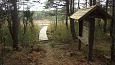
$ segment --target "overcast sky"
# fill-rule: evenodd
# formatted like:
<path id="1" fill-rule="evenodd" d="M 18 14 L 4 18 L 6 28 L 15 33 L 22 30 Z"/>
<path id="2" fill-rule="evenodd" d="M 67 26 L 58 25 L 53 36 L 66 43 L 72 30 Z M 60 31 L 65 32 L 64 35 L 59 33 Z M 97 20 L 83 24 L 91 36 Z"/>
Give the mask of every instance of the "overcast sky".
<path id="1" fill-rule="evenodd" d="M 20 2 L 19 3 L 20 5 L 19 6 L 20 6 L 20 9 L 19 10 L 26 10 L 27 9 L 27 7 L 30 7 L 30 11 L 41 11 L 46 9 L 44 9 L 45 4 L 48 0 L 29 0 L 30 1 L 20 0 Z M 81 3 L 84 3 L 84 0 L 80 0 Z M 54 8 L 51 8 L 51 10 L 54 10 Z M 27 5 L 23 5 L 23 4 L 27 4 Z M 77 2 L 78 0 L 75 0 Z M 38 3 L 37 1 L 39 1 Z M 76 6 L 77 7 L 77 5 Z M 36 2 L 35 2 L 36 1 Z M 40 3 L 39 3 L 40 2 Z"/>
<path id="2" fill-rule="evenodd" d="M 19 5 L 20 7 L 19 11 L 20 10 L 24 10 L 28 8 L 26 7 L 30 7 L 30 11 L 41 11 L 46 9 L 44 9 L 45 3 L 49 0 L 31 0 L 27 1 L 23 0 L 19 0 L 21 1 L 17 3 L 21 4 Z M 80 0 L 80 3 L 85 3 L 85 0 Z M 75 3 L 79 2 L 77 1 L 79 0 L 75 0 Z M 79 5 L 82 7 L 84 5 Z M 23 4 L 27 4 L 28 5 L 23 5 Z M 90 0 L 88 0 L 88 1 L 89 1 Z M 105 0 L 105 1 L 106 1 L 107 0 Z M 38 3 L 38 1 L 39 1 L 39 2 Z M 77 8 L 77 5 L 76 6 Z"/>
<path id="3" fill-rule="evenodd" d="M 45 6 L 45 2 L 47 2 L 47 0 L 40 0 L 40 2 L 37 2 L 37 1 L 39 1 L 39 0 L 29 0 L 29 1 L 20 0 L 19 4 L 20 3 L 19 7 L 20 6 L 20 9 L 19 10 L 23 10 L 26 9 L 27 7 L 30 7 L 30 9 L 31 11 L 42 11 L 44 9 L 44 6 Z M 23 5 L 23 4 L 27 4 L 27 5 Z M 36 2 L 35 2 L 36 1 Z"/>

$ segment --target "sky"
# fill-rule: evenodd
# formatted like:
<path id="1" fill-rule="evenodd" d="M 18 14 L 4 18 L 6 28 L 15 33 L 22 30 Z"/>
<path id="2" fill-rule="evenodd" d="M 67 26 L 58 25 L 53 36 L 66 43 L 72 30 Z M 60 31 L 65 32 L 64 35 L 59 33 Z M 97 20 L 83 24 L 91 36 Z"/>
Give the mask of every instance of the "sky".
<path id="1" fill-rule="evenodd" d="M 19 10 L 24 10 L 28 8 L 26 7 L 30 7 L 30 11 L 40 11 L 44 10 L 45 2 L 47 2 L 47 0 L 40 0 L 40 2 L 41 3 L 37 2 L 32 2 L 35 1 L 39 1 L 39 0 L 31 0 L 27 1 L 21 0 L 20 1 L 19 3 L 22 4 L 18 6 L 20 6 Z M 23 5 L 24 3 L 23 2 L 25 2 L 25 4 L 26 4 L 28 5 Z"/>
<path id="2" fill-rule="evenodd" d="M 42 11 L 47 9 L 44 9 L 45 3 L 49 0 L 31 0 L 27 1 L 23 0 L 19 0 L 21 1 L 17 3 L 21 4 L 18 6 L 20 7 L 19 10 L 26 10 L 28 6 L 29 8 L 30 6 L 30 11 Z M 80 3 L 85 3 L 85 0 L 80 0 Z M 56 8 L 52 8 L 49 10 L 54 10 Z M 77 1 L 79 0 L 75 0 L 75 3 L 79 2 Z M 28 5 L 23 5 L 24 3 Z M 40 2 L 35 2 L 35 1 L 39 1 Z M 75 7 L 78 7 L 76 4 Z M 81 8 L 83 5 L 80 5 Z M 88 0 L 88 1 L 89 1 L 90 0 Z M 107 0 L 105 0 L 105 1 L 106 1 Z M 103 2 L 103 4 L 104 4 L 104 3 Z"/>
<path id="3" fill-rule="evenodd" d="M 44 9 L 45 3 L 46 2 L 49 0 L 31 0 L 27 1 L 23 0 L 19 0 L 21 1 L 18 3 L 22 4 L 18 6 L 20 6 L 19 10 L 24 10 L 28 9 L 26 8 L 30 6 L 30 8 L 31 6 L 30 11 L 42 11 L 47 9 Z M 84 3 L 84 0 L 80 0 L 81 3 Z M 49 10 L 54 10 L 56 8 L 52 8 Z M 28 5 L 24 5 L 23 6 L 23 2 L 26 2 L 24 3 Z M 38 2 L 32 2 L 35 1 L 40 1 L 40 3 Z M 77 2 L 78 0 L 75 1 Z M 77 5 L 76 6 L 77 8 Z"/>

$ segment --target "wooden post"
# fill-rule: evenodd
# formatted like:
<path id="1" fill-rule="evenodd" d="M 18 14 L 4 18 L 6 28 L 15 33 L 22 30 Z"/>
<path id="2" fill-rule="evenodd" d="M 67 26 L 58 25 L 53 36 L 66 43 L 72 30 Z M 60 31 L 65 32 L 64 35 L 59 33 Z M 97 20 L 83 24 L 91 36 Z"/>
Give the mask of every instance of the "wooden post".
<path id="1" fill-rule="evenodd" d="M 83 21 L 78 21 L 79 30 L 78 28 L 79 32 L 78 30 L 79 34 L 79 38 L 80 37 L 82 36 L 83 28 Z M 79 41 L 78 39 L 78 50 L 82 49 L 81 48 L 81 41 L 78 37 Z"/>
<path id="2" fill-rule="evenodd" d="M 88 40 L 88 61 L 92 61 L 93 53 L 93 47 L 94 37 L 95 25 L 95 19 L 92 17 L 90 17 L 89 20 L 89 27 Z"/>
<path id="3" fill-rule="evenodd" d="M 70 18 L 70 28 L 73 40 L 77 39 L 76 38 L 76 34 L 75 29 L 74 19 Z"/>

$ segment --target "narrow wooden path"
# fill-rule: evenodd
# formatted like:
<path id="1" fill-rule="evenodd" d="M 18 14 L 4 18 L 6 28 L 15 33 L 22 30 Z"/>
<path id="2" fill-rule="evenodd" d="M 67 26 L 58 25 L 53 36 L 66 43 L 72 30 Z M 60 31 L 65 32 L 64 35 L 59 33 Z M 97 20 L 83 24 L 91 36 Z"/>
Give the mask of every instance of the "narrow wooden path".
<path id="1" fill-rule="evenodd" d="M 49 25 L 46 25 L 42 27 L 39 33 L 39 41 L 49 40 L 48 39 L 47 34 L 46 34 L 48 26 Z"/>

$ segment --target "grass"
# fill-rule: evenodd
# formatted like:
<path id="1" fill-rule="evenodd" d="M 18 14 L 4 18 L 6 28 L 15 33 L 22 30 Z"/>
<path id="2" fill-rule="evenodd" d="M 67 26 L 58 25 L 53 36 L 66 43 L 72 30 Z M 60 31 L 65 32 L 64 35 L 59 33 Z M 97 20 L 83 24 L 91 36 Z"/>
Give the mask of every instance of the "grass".
<path id="1" fill-rule="evenodd" d="M 21 51 L 23 48 L 23 51 L 26 50 L 24 53 L 30 51 L 31 49 L 31 45 L 33 45 L 35 40 L 36 42 L 38 39 L 39 26 L 37 25 L 35 25 L 33 29 L 35 30 L 32 31 L 30 27 L 31 26 L 28 26 L 27 31 L 24 35 L 23 32 L 23 28 L 22 24 L 19 28 L 19 33 L 18 31 L 19 35 L 19 45 L 21 45 L 21 49 L 20 47 Z M 1 60 L 3 60 L 2 56 L 3 57 L 4 57 L 8 55 L 9 54 L 13 55 L 11 54 L 14 53 L 10 50 L 12 50 L 12 38 L 10 34 L 9 30 L 7 26 L 7 24 L 4 24 L 0 30 L 0 42 L 2 41 L 2 43 L 0 43 L 0 55 L 1 59 L 0 57 L 0 65 L 2 61 Z M 8 58 L 9 60 L 9 57 Z"/>
<path id="2" fill-rule="evenodd" d="M 1 37 L 0 41 L 3 43 L 6 43 L 3 45 L 11 46 L 12 44 L 12 38 L 10 34 L 10 32 L 8 28 L 6 23 L 4 24 L 3 24 L 0 30 L 0 39 Z"/>
<path id="3" fill-rule="evenodd" d="M 52 42 L 48 44 L 50 45 L 49 46 L 52 48 L 54 48 L 56 44 Z"/>
<path id="4" fill-rule="evenodd" d="M 68 54 L 67 58 L 66 57 L 65 55 L 64 58 L 66 58 L 67 60 L 71 60 L 72 59 L 74 63 L 75 62 L 82 62 L 82 60 L 84 64 L 86 60 L 88 55 L 87 56 L 88 52 L 88 47 L 83 45 L 82 44 L 82 48 L 80 52 L 79 50 L 80 53 L 76 53 L 78 52 L 77 47 L 77 42 L 73 42 L 75 43 L 71 42 L 74 40 L 72 40 L 70 28 L 68 29 L 67 29 L 65 24 L 61 22 L 59 22 L 57 26 L 57 28 L 55 28 L 55 24 L 52 23 L 49 27 L 49 31 L 48 29 L 49 36 L 52 36 L 50 37 L 54 40 L 53 41 L 49 40 L 49 43 L 48 41 L 50 47 L 54 50 L 55 49 L 56 51 L 54 52 L 58 52 L 55 55 L 55 57 L 59 56 L 59 61 L 60 59 L 60 58 L 62 52 L 65 53 L 65 52 L 67 53 L 71 53 L 70 54 Z M 104 43 L 102 38 L 103 38 L 104 35 L 102 35 L 103 34 L 102 29 L 96 29 L 95 36 L 99 39 L 95 40 L 94 47 L 94 51 L 93 49 L 94 55 L 94 64 L 95 62 L 95 61 L 99 63 L 100 63 L 102 62 L 100 61 L 105 61 L 105 58 L 104 60 L 103 55 L 107 54 L 108 52 L 108 48 L 109 50 L 108 45 L 109 45 L 108 42 L 107 43 L 104 39 Z M 32 32 L 30 27 L 29 25 L 27 31 L 25 35 L 23 35 L 23 26 L 20 26 L 19 35 L 19 40 L 21 45 L 29 47 L 28 46 L 34 43 L 32 42 L 38 40 L 38 38 L 39 26 L 35 26 L 34 32 L 33 30 Z M 27 63 L 29 63 L 28 61 L 29 60 L 24 57 L 28 57 L 27 56 L 29 53 L 26 54 L 25 52 L 26 51 L 27 52 L 29 50 L 26 50 L 24 52 L 24 49 L 23 49 L 24 53 L 25 53 L 24 56 L 22 51 L 21 54 L 17 53 L 16 56 L 15 53 L 12 55 L 11 60 L 15 60 L 14 58 L 15 55 L 16 57 L 17 58 L 24 58 L 26 59 L 24 60 L 25 59 L 17 60 L 16 62 L 20 61 L 19 62 L 27 61 Z M 6 29 L 4 30 L 7 30 L 3 32 L 6 32 L 2 34 L 7 36 L 6 33 L 8 34 L 9 33 L 7 27 L 2 30 Z M 78 33 L 78 24 L 76 21 L 75 25 L 76 33 Z M 37 54 L 32 57 L 36 57 L 38 59 L 36 56 L 41 56 Z M 101 35 L 103 36 L 102 37 L 98 38 L 97 37 Z M 57 43 L 61 43 L 61 45 L 56 45 Z M 73 55 L 73 57 L 71 57 L 71 54 L 74 54 L 75 54 L 75 56 Z M 65 43 L 72 43 L 70 44 L 63 44 Z M 6 37 L 5 39 L 7 40 Z M 9 55 L 8 58 L 10 57 Z M 75 59 L 76 61 L 73 60 Z M 9 41 L 11 41 L 10 39 Z M 38 60 L 37 62 L 39 62 Z M 99 60 L 100 62 L 98 62 Z M 60 53 L 60 56 L 59 55 Z M 68 57 L 69 56 L 69 59 Z M 43 57 L 42 58 L 43 60 Z M 109 64 L 109 61 L 108 62 Z"/>
<path id="5" fill-rule="evenodd" d="M 25 46 L 32 43 L 34 41 L 38 40 L 38 38 L 39 26 L 35 25 L 33 29 L 34 30 L 31 30 L 30 25 L 29 25 L 25 34 L 23 34 L 23 27 L 24 26 L 20 25 L 19 30 L 18 34 L 19 32 L 19 44 L 25 45 Z M 5 45 L 6 46 L 12 46 L 12 38 L 10 34 L 10 32 L 7 26 L 7 22 L 6 24 L 4 24 L 0 31 L 1 34 L 0 35 L 1 39 L 0 39 Z"/>
<path id="6" fill-rule="evenodd" d="M 33 31 L 29 25 L 25 34 L 23 34 L 23 27 L 21 25 L 20 29 L 19 40 L 21 44 L 22 45 L 28 47 L 29 44 L 30 46 L 33 42 L 38 40 L 38 35 L 39 37 L 38 33 L 39 35 L 39 26 L 35 25 L 33 29 Z"/>
<path id="7" fill-rule="evenodd" d="M 65 24 L 61 22 L 60 21 L 57 25 L 57 27 L 54 26 L 56 25 L 52 23 L 49 28 L 50 28 L 50 33 L 51 31 L 52 35 L 53 40 L 66 43 L 71 41 L 72 39 L 70 29 L 67 29 Z"/>
<path id="8" fill-rule="evenodd" d="M 94 43 L 95 41 L 94 46 L 94 57 L 99 59 L 100 56 L 100 60 L 102 57 L 102 60 L 104 55 L 108 55 L 110 52 L 110 40 L 108 35 L 104 34 L 103 29 L 103 25 L 102 27 L 103 23 L 101 23 L 101 27 L 98 27 L 97 23 L 96 22 L 95 35 L 95 39 Z M 60 22 L 60 24 L 59 22 L 55 31 L 55 24 L 51 24 L 51 27 L 50 27 L 53 31 L 52 37 L 53 35 L 53 40 L 60 42 L 66 43 L 70 43 L 72 40 L 70 28 L 68 29 L 67 29 L 65 24 Z M 86 58 L 87 58 L 88 51 L 88 47 L 83 47 L 83 51 L 82 49 L 83 53 L 83 57 Z M 75 22 L 75 28 L 77 34 L 78 32 L 78 24 L 79 23 Z M 53 46 L 55 45 L 50 45 Z M 57 43 L 56 41 L 55 43 Z"/>

